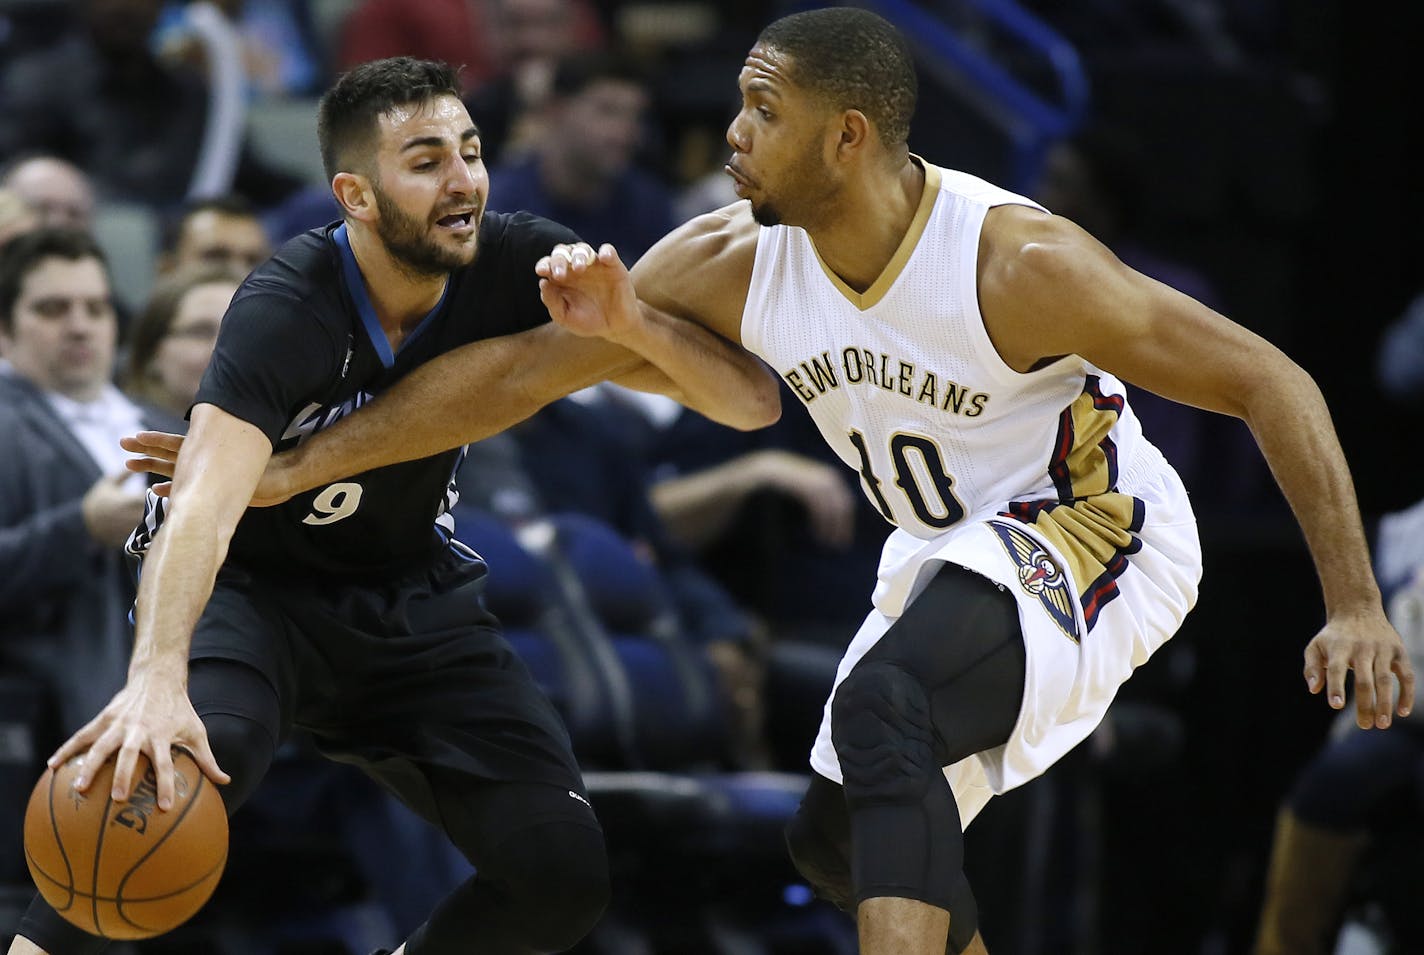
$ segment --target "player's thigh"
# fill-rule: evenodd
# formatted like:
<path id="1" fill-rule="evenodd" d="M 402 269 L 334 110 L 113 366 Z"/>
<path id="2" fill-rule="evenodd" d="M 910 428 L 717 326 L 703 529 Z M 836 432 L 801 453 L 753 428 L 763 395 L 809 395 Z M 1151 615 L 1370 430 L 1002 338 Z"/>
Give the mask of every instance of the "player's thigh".
<path id="1" fill-rule="evenodd" d="M 1013 731 L 1023 700 L 1026 658 L 1016 602 L 1012 596 L 986 577 L 954 564 L 943 564 L 924 590 L 855 666 L 845 683 L 876 664 L 887 663 L 902 669 L 921 686 L 928 699 L 940 765 L 950 765 L 969 755 L 1002 745 Z"/>

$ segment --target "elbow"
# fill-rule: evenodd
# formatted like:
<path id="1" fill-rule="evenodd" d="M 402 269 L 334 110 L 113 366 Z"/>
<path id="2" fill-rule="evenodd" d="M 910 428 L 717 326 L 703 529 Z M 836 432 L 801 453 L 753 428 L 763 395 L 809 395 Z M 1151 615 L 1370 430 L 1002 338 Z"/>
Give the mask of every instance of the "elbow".
<path id="1" fill-rule="evenodd" d="M 782 412 L 779 387 L 774 383 L 768 388 L 759 388 L 748 403 L 745 413 L 731 426 L 742 431 L 752 431 L 771 426 L 780 420 Z"/>
<path id="2" fill-rule="evenodd" d="M 1252 382 L 1250 387 L 1242 389 L 1229 413 L 1243 420 L 1254 433 L 1265 422 L 1282 415 L 1293 416 L 1311 415 L 1318 409 L 1328 414 L 1324 397 L 1318 384 L 1309 373 L 1283 355 L 1278 355 L 1278 360 L 1262 365 L 1262 372 Z"/>

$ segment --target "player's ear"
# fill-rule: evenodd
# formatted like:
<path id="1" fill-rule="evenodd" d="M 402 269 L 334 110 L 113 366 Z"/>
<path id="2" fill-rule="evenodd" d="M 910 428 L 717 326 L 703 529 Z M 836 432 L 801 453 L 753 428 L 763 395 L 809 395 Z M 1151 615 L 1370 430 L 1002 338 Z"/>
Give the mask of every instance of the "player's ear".
<path id="1" fill-rule="evenodd" d="M 364 176 L 349 172 L 339 172 L 332 180 L 333 193 L 345 216 L 361 221 L 372 221 L 376 215 L 376 206 L 375 197 L 368 179 Z"/>
<path id="2" fill-rule="evenodd" d="M 870 122 L 863 112 L 851 108 L 841 113 L 837 149 L 838 154 L 847 155 L 864 147 L 871 134 Z"/>

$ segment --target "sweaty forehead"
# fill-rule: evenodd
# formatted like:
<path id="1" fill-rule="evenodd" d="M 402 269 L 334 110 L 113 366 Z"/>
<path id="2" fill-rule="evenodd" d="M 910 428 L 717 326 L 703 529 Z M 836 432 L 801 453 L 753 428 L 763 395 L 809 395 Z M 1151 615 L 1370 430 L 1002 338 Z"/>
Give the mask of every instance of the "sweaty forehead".
<path id="1" fill-rule="evenodd" d="M 383 133 L 401 136 L 422 135 L 437 135 L 453 131 L 457 136 L 472 125 L 468 111 L 460 100 L 452 95 L 444 95 L 422 102 L 398 104 L 379 116 L 380 127 Z"/>
<path id="2" fill-rule="evenodd" d="M 739 85 L 744 91 L 750 87 L 758 90 L 783 94 L 793 86 L 791 58 L 776 48 L 758 43 L 749 52 L 739 76 Z"/>

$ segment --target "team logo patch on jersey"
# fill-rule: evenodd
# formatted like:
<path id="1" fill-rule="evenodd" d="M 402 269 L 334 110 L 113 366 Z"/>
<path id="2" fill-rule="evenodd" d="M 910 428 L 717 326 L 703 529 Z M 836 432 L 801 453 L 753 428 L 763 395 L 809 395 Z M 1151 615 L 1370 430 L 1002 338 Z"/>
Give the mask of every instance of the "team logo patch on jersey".
<path id="1" fill-rule="evenodd" d="M 1018 567 L 1018 580 L 1024 591 L 1038 598 L 1045 611 L 1067 637 L 1077 643 L 1079 639 L 1074 603 L 1067 576 L 1055 560 L 1037 540 L 1019 528 L 1007 523 L 992 520 L 987 522 L 997 535 L 1008 554 Z"/>

